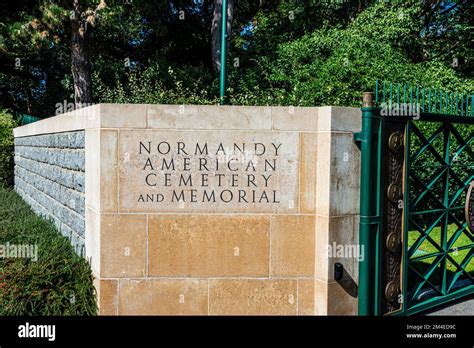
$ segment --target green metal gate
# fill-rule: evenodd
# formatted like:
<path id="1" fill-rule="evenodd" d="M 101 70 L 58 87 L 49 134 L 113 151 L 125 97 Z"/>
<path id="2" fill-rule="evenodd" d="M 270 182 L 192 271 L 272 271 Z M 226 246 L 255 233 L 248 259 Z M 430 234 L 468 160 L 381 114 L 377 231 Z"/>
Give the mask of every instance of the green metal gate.
<path id="1" fill-rule="evenodd" d="M 414 88 L 408 85 L 385 83 L 376 85 L 375 93 L 365 93 L 362 111 L 362 131 L 356 134 L 356 140 L 360 145 L 362 157 L 361 162 L 360 243 L 364 249 L 366 257 L 359 265 L 359 315 L 413 314 L 470 294 L 474 294 L 474 191 L 469 187 L 474 186 L 474 98 L 438 90 Z"/>

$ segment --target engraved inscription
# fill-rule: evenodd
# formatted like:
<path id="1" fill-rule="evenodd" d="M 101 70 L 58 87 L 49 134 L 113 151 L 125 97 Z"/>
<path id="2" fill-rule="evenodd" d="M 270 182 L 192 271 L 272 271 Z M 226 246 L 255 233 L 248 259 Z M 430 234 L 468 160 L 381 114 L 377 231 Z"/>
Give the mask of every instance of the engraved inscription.
<path id="1" fill-rule="evenodd" d="M 259 212 L 292 211 L 297 208 L 298 162 L 298 135 L 282 132 L 259 134 L 248 132 L 228 131 L 224 132 L 142 131 L 124 131 L 120 133 L 119 148 L 119 193 L 121 210 L 132 211 L 180 211 L 184 208 L 191 211 L 222 212 L 255 211 Z"/>

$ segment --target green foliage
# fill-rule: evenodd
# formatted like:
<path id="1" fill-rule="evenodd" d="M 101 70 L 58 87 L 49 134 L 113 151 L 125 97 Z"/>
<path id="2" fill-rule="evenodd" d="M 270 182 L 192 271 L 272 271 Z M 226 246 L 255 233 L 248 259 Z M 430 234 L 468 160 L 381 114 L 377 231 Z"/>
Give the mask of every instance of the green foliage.
<path id="1" fill-rule="evenodd" d="M 4 109 L 0 109 L 0 146 L 7 145 L 13 145 L 13 130 L 17 125 L 16 120 L 15 122 L 14 117 L 8 110 Z"/>
<path id="2" fill-rule="evenodd" d="M 203 67 L 191 67 L 179 68 L 175 70 L 169 65 L 165 71 L 165 66 L 156 64 L 144 69 L 136 69 L 127 71 L 124 76 L 123 80 L 118 78 L 114 80 L 116 84 L 111 86 L 106 85 L 103 81 L 97 78 L 94 92 L 101 102 L 114 103 L 141 103 L 164 104 L 216 104 L 218 99 L 209 92 L 209 87 L 213 82 L 212 78 Z M 217 89 L 217 84 L 213 86 Z"/>
<path id="3" fill-rule="evenodd" d="M 13 149 L 13 130 L 17 125 L 12 114 L 8 110 L 0 109 L 0 186 L 11 186 L 13 182 L 13 160 L 14 156 Z"/>
<path id="4" fill-rule="evenodd" d="M 462 92 L 472 91 L 472 33 L 469 15 L 474 4 L 471 0 L 447 1 L 387 1 L 365 0 L 330 1 L 326 0 L 302 1 L 287 0 L 269 1 L 236 1 L 233 29 L 229 46 L 227 103 L 247 105 L 323 105 L 360 106 L 361 92 L 373 90 L 375 79 L 410 83 Z M 98 12 L 99 16 L 88 24 L 88 49 L 93 71 L 94 102 L 134 102 L 207 104 L 217 102 L 219 78 L 212 70 L 210 42 L 213 0 L 193 2 L 183 0 L 157 1 L 136 0 L 129 2 L 110 0 Z M 19 0 L 1 6 L 4 14 L 0 23 L 0 74 L 1 104 L 16 111 L 38 116 L 54 115 L 56 103 L 71 102 L 73 91 L 70 62 L 70 1 L 40 1 L 32 5 L 25 0 Z M 90 14 L 101 1 L 80 0 Z M 20 68 L 14 65 L 18 57 L 21 62 Z M 452 66 L 455 57 L 460 66 Z"/>
<path id="5" fill-rule="evenodd" d="M 321 28 L 296 40 L 279 44 L 274 56 L 254 57 L 255 64 L 243 73 L 236 70 L 232 72 L 230 85 L 236 86 L 237 93 L 246 94 L 263 90 L 270 96 L 272 104 L 313 106 L 322 105 L 360 106 L 361 94 L 365 91 L 373 91 L 375 79 L 397 81 L 433 87 L 446 88 L 465 93 L 474 89 L 474 82 L 463 77 L 442 61 L 437 59 L 416 61 L 417 56 L 422 54 L 421 38 L 416 34 L 421 30 L 422 24 L 418 16 L 420 9 L 418 5 L 392 6 L 383 3 L 379 3 L 362 12 L 355 21 L 344 28 Z"/>
<path id="6" fill-rule="evenodd" d="M 95 315 L 97 311 L 95 297 L 95 291 L 90 266 L 86 260 L 75 253 L 67 238 L 63 237 L 55 228 L 53 223 L 35 215 L 24 201 L 12 190 L 0 188 L 0 244 L 5 246 L 7 242 L 11 245 L 37 245 L 38 255 L 38 261 L 22 258 L 0 258 L 0 315 Z"/>

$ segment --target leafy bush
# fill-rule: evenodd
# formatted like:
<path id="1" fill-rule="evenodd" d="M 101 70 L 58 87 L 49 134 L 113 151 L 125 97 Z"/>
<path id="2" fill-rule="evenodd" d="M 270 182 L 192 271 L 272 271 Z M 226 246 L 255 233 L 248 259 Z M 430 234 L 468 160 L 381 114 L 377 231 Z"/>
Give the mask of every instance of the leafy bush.
<path id="1" fill-rule="evenodd" d="M 375 80 L 385 80 L 442 89 L 447 89 L 461 93 L 472 92 L 474 83 L 459 70 L 446 63 L 446 56 L 425 55 L 426 38 L 423 34 L 426 23 L 420 14 L 423 4 L 419 2 L 411 2 L 392 4 L 385 2 L 377 2 L 359 13 L 352 20 L 337 24 L 333 21 L 322 21 L 309 26 L 303 25 L 297 33 L 293 30 L 296 23 L 288 23 L 286 16 L 288 4 L 279 9 L 278 13 L 261 11 L 257 15 L 258 23 L 247 36 L 238 36 L 229 52 L 228 62 L 227 103 L 237 105 L 288 105 L 311 106 L 333 105 L 360 107 L 362 92 L 373 91 Z M 123 63 L 112 65 L 98 58 L 93 78 L 96 102 L 129 103 L 198 104 L 214 104 L 218 102 L 219 76 L 202 65 L 178 64 L 155 55 L 148 64 L 136 60 L 129 68 L 124 68 Z M 282 30 L 290 25 L 292 30 Z M 300 18 L 305 24 L 307 19 Z M 330 11 L 324 15 L 330 16 Z"/>
<path id="2" fill-rule="evenodd" d="M 139 103 L 162 104 L 213 104 L 217 103 L 217 99 L 213 95 L 212 90 L 217 89 L 208 73 L 205 69 L 198 67 L 188 67 L 177 69 L 170 66 L 165 67 L 157 63 L 143 69 L 137 68 L 126 72 L 125 79 L 120 79 L 118 75 L 113 84 L 108 83 L 101 78 L 100 74 L 94 74 L 95 88 L 95 94 L 99 102 L 116 103 Z"/>
<path id="3" fill-rule="evenodd" d="M 26 258 L 0 258 L 0 315 L 95 315 L 97 311 L 93 278 L 89 264 L 85 259 L 76 254 L 68 239 L 60 234 L 52 223 L 34 214 L 20 196 L 10 189 L 0 188 L 0 245 L 37 245 L 37 261 Z"/>
<path id="4" fill-rule="evenodd" d="M 256 104 L 267 103 L 278 105 L 294 105 L 309 106 L 332 105 L 361 107 L 361 96 L 364 91 L 373 91 L 375 80 L 385 80 L 435 88 L 448 89 L 462 93 L 471 92 L 474 88 L 474 82 L 459 75 L 457 71 L 436 57 L 424 58 L 423 47 L 423 38 L 419 35 L 423 24 L 418 15 L 421 4 L 416 2 L 393 5 L 381 2 L 358 14 L 355 20 L 346 27 L 324 27 L 315 30 L 300 38 L 278 44 L 274 53 L 252 57 L 253 64 L 246 69 L 230 69 L 229 86 L 234 87 L 232 99 L 240 103 L 240 96 L 253 95 Z M 257 27 L 255 37 L 259 35 Z"/>
<path id="5" fill-rule="evenodd" d="M 13 139 L 13 130 L 17 125 L 12 114 L 8 110 L 0 109 L 0 186 L 11 186 L 13 183 L 13 160 L 14 156 Z"/>

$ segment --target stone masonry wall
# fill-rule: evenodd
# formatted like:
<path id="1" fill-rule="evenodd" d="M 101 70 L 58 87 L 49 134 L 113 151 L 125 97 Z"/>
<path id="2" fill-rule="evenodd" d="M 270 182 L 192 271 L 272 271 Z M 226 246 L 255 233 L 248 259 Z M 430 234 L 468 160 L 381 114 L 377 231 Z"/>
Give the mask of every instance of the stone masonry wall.
<path id="1" fill-rule="evenodd" d="M 357 306 L 358 263 L 356 257 L 328 253 L 328 246 L 357 246 L 359 214 L 359 151 L 353 140 L 353 133 L 360 130 L 360 109 L 332 107 L 311 108 L 169 105 L 100 104 L 99 120 L 91 116 L 92 125 L 86 128 L 86 254 L 95 277 L 100 315 L 334 315 L 355 314 Z M 336 262 L 344 266 L 343 280 L 334 280 L 334 266 Z"/>
<path id="2" fill-rule="evenodd" d="M 78 254 L 84 254 L 85 228 L 85 149 L 84 131 L 77 131 L 73 132 L 67 132 L 15 138 L 15 189 L 31 207 L 35 213 L 51 219 L 62 234 L 70 239 Z"/>
<path id="3" fill-rule="evenodd" d="M 352 136 L 361 129 L 361 110 L 356 108 L 326 107 L 312 108 L 127 104 L 99 104 L 16 128 L 16 190 L 41 214 L 50 216 L 65 234 L 83 244 L 94 276 L 100 315 L 344 315 L 357 313 L 358 255 L 335 253 L 336 248 L 358 246 L 360 154 Z M 343 265 L 343 279 L 336 280 L 334 275 L 335 262 Z"/>

